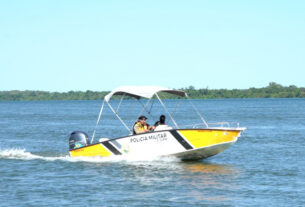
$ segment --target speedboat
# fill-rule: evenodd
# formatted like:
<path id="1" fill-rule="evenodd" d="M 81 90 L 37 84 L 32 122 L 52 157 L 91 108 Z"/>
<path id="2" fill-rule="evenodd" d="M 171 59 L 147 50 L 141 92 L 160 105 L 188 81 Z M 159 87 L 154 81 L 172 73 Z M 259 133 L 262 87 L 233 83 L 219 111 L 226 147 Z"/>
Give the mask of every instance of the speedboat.
<path id="1" fill-rule="evenodd" d="M 134 156 L 138 157 L 149 156 L 173 156 L 185 160 L 197 160 L 207 158 L 222 152 L 235 143 L 246 128 L 240 127 L 238 123 L 221 122 L 217 123 L 208 123 L 192 101 L 184 91 L 155 86 L 122 86 L 114 90 L 105 96 L 98 117 L 96 125 L 91 138 L 91 140 L 85 132 L 79 131 L 75 131 L 71 133 L 69 140 L 69 152 L 71 157 L 95 157 Z M 96 131 L 100 123 L 103 113 L 107 106 L 110 110 L 127 130 L 126 135 L 109 138 L 101 138 L 96 142 L 94 142 Z M 169 120 L 171 124 L 159 126 L 153 130 L 143 133 L 135 134 L 133 128 L 133 124 L 139 116 L 144 114 L 151 117 L 153 109 L 158 113 L 161 109 Z M 175 105 L 179 100 L 184 104 L 188 103 L 191 107 L 188 108 L 182 107 L 183 111 L 178 117 L 185 121 L 189 115 L 191 108 L 201 122 L 185 126 L 178 123 L 178 120 L 174 119 L 174 114 L 177 114 L 175 107 L 168 108 L 164 102 L 176 96 L 178 100 L 169 102 Z M 139 114 L 135 114 L 132 119 L 130 113 L 125 121 L 119 113 L 123 101 L 127 101 L 127 105 L 133 101 L 141 103 L 142 108 Z M 123 113 L 129 113 L 133 112 L 132 108 L 128 108 Z M 164 100 L 160 99 L 161 94 L 165 96 Z M 155 102 L 158 102 L 157 107 L 153 107 Z M 111 102 L 115 102 L 116 108 Z"/>

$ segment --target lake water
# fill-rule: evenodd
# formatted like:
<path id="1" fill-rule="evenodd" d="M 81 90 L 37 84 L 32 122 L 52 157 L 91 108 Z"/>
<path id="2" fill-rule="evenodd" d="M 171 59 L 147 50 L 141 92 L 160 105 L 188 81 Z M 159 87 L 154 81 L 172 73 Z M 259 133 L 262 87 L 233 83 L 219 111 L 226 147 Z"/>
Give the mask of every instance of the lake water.
<path id="1" fill-rule="evenodd" d="M 69 134 L 75 130 L 82 130 L 91 135 L 93 131 L 102 101 L 40 101 L 18 102 L 0 102 L 0 206 L 186 206 L 203 206 L 207 205 L 224 206 L 305 206 L 305 99 L 223 99 L 221 100 L 195 100 L 194 102 L 208 122 L 223 121 L 237 121 L 247 129 L 236 143 L 224 152 L 208 159 L 194 162 L 185 162 L 172 158 L 137 158 L 129 159 L 117 158 L 113 159 L 107 158 L 69 158 L 68 153 L 68 142 Z M 97 131 L 97 137 L 114 137 L 128 132 L 116 126 L 120 124 L 108 110 L 103 115 L 103 119 Z M 175 115 L 185 123 L 193 121 L 193 116 L 188 113 L 191 108 L 185 107 L 182 112 Z M 148 122 L 152 124 L 154 120 L 148 118 Z M 135 120 L 128 117 L 130 123 Z M 177 99 L 168 102 L 176 103 Z"/>

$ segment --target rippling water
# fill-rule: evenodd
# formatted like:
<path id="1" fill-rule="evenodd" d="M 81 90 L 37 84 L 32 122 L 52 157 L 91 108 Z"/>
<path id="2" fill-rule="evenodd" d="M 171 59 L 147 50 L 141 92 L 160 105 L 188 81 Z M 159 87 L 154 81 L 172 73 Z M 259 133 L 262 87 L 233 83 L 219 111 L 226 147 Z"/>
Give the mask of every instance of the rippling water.
<path id="1" fill-rule="evenodd" d="M 305 99 L 225 99 L 223 100 L 199 100 L 194 102 L 209 122 L 222 121 L 238 121 L 247 129 L 238 142 L 223 153 L 202 161 L 190 162 L 183 162 L 174 158 L 138 157 L 120 158 L 69 158 L 68 153 L 68 138 L 70 133 L 75 130 L 82 130 L 92 134 L 101 105 L 101 101 L 60 101 L 0 102 L 0 185 L 0 206 L 200 206 L 204 205 L 231 206 L 303 206 L 305 201 L 305 134 Z M 116 128 L 120 124 L 110 113 L 106 111 L 97 135 L 111 137 L 126 133 L 123 128 Z M 187 112 L 191 108 L 182 108 L 183 113 L 177 113 L 176 117 L 186 123 L 193 121 L 193 116 Z M 147 120 L 152 124 L 154 120 Z"/>

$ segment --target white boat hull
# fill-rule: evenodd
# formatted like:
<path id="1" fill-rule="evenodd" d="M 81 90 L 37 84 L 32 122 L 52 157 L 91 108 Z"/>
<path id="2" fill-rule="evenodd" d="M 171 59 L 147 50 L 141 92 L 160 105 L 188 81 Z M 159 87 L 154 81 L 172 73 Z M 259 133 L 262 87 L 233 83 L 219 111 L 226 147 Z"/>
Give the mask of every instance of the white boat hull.
<path id="1" fill-rule="evenodd" d="M 168 130 L 147 133 L 112 139 L 76 149 L 70 150 L 70 154 L 72 157 L 85 156 L 100 156 L 104 157 L 125 155 L 136 156 L 174 156 L 186 160 L 196 160 L 206 158 L 217 154 L 223 151 L 236 142 L 242 130 L 244 129 L 240 128 L 231 129 L 233 128 L 225 129 L 190 129 Z"/>

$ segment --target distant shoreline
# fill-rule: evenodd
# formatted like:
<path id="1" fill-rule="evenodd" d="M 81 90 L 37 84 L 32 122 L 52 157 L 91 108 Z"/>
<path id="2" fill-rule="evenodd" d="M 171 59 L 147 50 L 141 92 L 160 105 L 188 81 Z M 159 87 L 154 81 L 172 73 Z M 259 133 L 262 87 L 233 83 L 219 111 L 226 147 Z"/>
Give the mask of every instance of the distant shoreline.
<path id="1" fill-rule="evenodd" d="M 268 86 L 260 88 L 238 89 L 196 89 L 192 86 L 186 88 L 182 88 L 189 96 L 192 99 L 207 99 L 230 98 L 305 98 L 305 87 L 297 87 L 293 85 L 287 87 L 273 82 L 270 82 Z M 84 92 L 80 91 L 58 92 L 38 91 L 28 91 L 30 90 L 22 91 L 14 90 L 12 91 L 0 91 L 0 101 L 24 101 L 47 100 L 102 100 L 109 91 L 89 91 Z M 171 99 L 176 97 L 167 94 L 163 94 L 163 98 Z"/>

